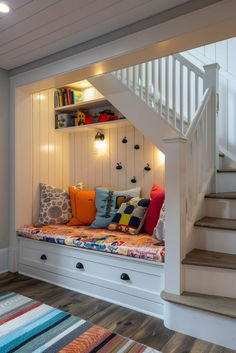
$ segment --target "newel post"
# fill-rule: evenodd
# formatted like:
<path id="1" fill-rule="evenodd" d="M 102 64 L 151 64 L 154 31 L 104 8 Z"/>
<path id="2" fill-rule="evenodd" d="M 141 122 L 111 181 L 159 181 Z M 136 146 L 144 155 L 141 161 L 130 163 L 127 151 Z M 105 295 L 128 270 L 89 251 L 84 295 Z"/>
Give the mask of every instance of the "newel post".
<path id="1" fill-rule="evenodd" d="M 203 84 L 204 92 L 208 88 L 212 88 L 211 107 L 210 111 L 211 117 L 211 134 L 212 144 L 211 142 L 212 150 L 212 165 L 214 169 L 214 173 L 212 185 L 212 191 L 217 193 L 217 171 L 219 168 L 219 119 L 218 115 L 219 107 L 219 71 L 220 67 L 218 63 L 203 66 L 205 71 L 205 76 Z"/>
<path id="2" fill-rule="evenodd" d="M 165 243 L 166 247 L 165 270 L 165 291 L 169 293 L 180 295 L 182 292 L 184 287 L 183 278 L 183 268 L 182 261 L 185 255 L 186 214 L 186 163 L 186 146 L 187 138 L 182 137 L 164 139 L 165 147 L 165 194 L 166 216 L 166 236 Z"/>

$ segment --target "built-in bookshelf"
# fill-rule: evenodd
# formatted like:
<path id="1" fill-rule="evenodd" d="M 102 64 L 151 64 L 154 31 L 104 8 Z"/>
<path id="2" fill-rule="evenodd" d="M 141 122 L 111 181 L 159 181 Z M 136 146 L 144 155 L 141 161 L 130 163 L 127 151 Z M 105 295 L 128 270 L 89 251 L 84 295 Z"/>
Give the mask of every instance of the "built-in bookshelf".
<path id="1" fill-rule="evenodd" d="M 66 102 L 71 101 L 71 96 L 69 96 L 73 89 L 72 87 L 66 87 L 62 89 L 55 89 L 55 106 L 54 110 L 55 116 L 55 130 L 58 132 L 73 132 L 91 129 L 98 129 L 109 128 L 119 126 L 123 126 L 129 124 L 128 122 L 116 108 L 91 85 L 87 90 L 81 91 L 81 95 L 77 103 L 64 105 Z M 79 91 L 75 91 L 78 98 L 80 92 Z M 61 94 L 60 101 L 58 97 L 58 91 Z M 61 96 L 63 91 L 63 97 Z M 65 98 L 66 94 L 68 98 Z"/>

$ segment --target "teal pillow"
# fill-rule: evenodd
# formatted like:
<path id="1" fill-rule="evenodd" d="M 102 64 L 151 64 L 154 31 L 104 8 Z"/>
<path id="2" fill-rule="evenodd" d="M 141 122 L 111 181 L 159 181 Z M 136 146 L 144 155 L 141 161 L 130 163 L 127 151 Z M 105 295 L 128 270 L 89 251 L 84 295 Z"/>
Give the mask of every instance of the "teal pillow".
<path id="1" fill-rule="evenodd" d="M 106 188 L 98 187 L 95 188 L 96 194 L 96 207 L 97 211 L 95 220 L 93 222 L 90 227 L 93 228 L 107 228 L 116 213 L 120 207 L 119 200 L 122 196 L 124 197 L 128 196 L 135 197 L 139 197 L 141 189 L 138 187 L 133 189 L 121 191 L 110 190 Z"/>

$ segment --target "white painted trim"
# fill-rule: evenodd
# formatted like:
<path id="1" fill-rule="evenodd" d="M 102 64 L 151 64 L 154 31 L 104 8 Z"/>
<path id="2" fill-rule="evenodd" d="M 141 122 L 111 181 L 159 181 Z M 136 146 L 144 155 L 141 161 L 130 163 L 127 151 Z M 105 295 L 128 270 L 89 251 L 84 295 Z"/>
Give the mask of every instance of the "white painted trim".
<path id="1" fill-rule="evenodd" d="M 17 267 L 17 260 L 15 254 L 16 245 L 15 234 L 16 223 L 15 194 L 15 189 L 17 182 L 15 167 L 16 158 L 15 153 L 16 118 L 15 113 L 15 95 L 17 87 L 21 87 L 21 90 L 25 90 L 30 94 L 31 92 L 62 85 L 85 78 L 116 70 L 120 68 L 153 59 L 158 57 L 165 56 L 215 41 L 225 39 L 226 36 L 232 36 L 236 34 L 235 23 L 236 4 L 234 0 L 225 0 L 212 5 L 159 24 L 152 27 L 113 41 L 61 60 L 37 68 L 10 78 L 10 250 L 10 270 L 15 271 Z"/>
<path id="2" fill-rule="evenodd" d="M 0 249 L 0 273 L 2 273 L 7 272 L 9 268 L 8 264 L 8 260 L 9 250 L 8 248 L 3 248 L 5 249 Z"/>
<path id="3" fill-rule="evenodd" d="M 212 342 L 212 343 L 226 347 L 230 349 L 236 350 L 236 338 L 235 334 L 236 330 L 236 321 L 235 319 L 212 313 L 168 302 L 165 302 L 164 307 L 164 323 L 167 328 L 192 336 L 196 337 L 200 339 Z"/>

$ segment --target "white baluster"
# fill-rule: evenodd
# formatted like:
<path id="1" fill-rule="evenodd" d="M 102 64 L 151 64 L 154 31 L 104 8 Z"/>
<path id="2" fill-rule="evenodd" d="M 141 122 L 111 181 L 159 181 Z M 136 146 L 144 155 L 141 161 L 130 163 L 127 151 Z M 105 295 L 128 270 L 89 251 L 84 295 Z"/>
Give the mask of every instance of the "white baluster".
<path id="1" fill-rule="evenodd" d="M 137 81 L 138 73 L 138 67 L 136 64 L 133 68 L 133 90 L 135 94 L 136 92 Z"/>
<path id="2" fill-rule="evenodd" d="M 168 122 L 169 120 L 169 57 L 166 57 L 165 62 L 165 86 L 166 104 L 165 102 L 166 118 Z"/>
<path id="3" fill-rule="evenodd" d="M 191 71 L 189 68 L 187 71 L 187 114 L 188 126 L 190 125 L 191 121 Z"/>
<path id="4" fill-rule="evenodd" d="M 172 83 L 173 81 L 172 88 L 173 110 L 173 119 L 175 129 L 176 127 L 176 61 L 175 57 L 173 57 L 172 66 Z"/>
<path id="5" fill-rule="evenodd" d="M 145 99 L 147 104 L 149 104 L 149 62 L 145 63 Z"/>
<path id="6" fill-rule="evenodd" d="M 159 95 L 159 111 L 162 116 L 162 59 L 159 59 L 158 72 L 158 79 Z"/>
<path id="7" fill-rule="evenodd" d="M 199 92 L 198 77 L 196 73 L 195 76 L 195 111 L 197 110 L 199 102 Z"/>
<path id="8" fill-rule="evenodd" d="M 157 86 L 158 82 L 157 84 L 156 70 L 156 66 L 158 61 L 157 60 L 153 60 L 155 61 L 152 61 L 152 78 L 153 94 L 153 106 L 155 110 L 156 108 L 157 91 Z"/>
<path id="9" fill-rule="evenodd" d="M 183 134 L 184 133 L 184 129 L 183 112 L 183 65 L 184 64 L 180 63 L 180 130 Z"/>
<path id="10" fill-rule="evenodd" d="M 132 68 L 127 68 L 127 85 L 130 89 L 131 84 L 130 80 L 131 82 L 130 75 L 130 69 Z"/>

